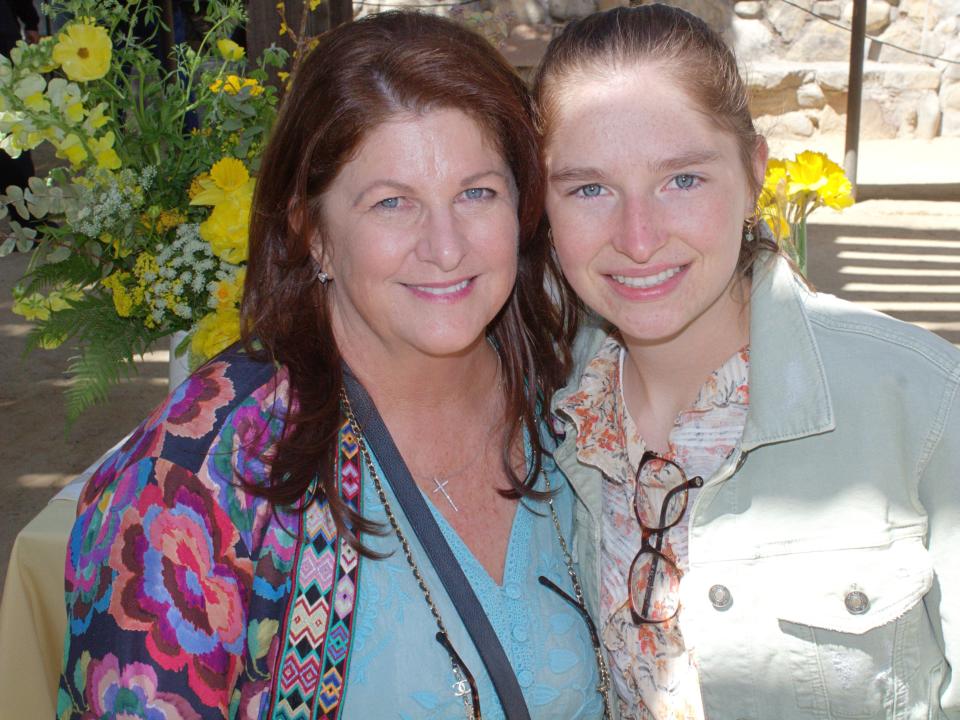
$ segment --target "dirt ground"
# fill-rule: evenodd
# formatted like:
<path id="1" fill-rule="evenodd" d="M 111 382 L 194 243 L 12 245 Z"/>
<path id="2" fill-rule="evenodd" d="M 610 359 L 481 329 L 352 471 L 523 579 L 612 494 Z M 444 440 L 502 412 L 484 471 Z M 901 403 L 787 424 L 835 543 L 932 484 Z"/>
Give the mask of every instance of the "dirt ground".
<path id="1" fill-rule="evenodd" d="M 109 404 L 89 411 L 67 433 L 62 392 L 69 381 L 64 373 L 71 350 L 38 351 L 23 358 L 24 338 L 30 326 L 12 312 L 11 289 L 27 267 L 28 257 L 17 254 L 0 260 L 0 466 L 0 587 L 6 574 L 7 561 L 15 535 L 63 485 L 85 468 L 137 424 L 166 393 L 166 349 L 159 348 L 139 362 L 139 374 L 113 391 Z M 960 196 L 953 202 L 913 202 L 867 201 L 841 213 L 818 211 L 809 228 L 810 276 L 820 289 L 863 303 L 931 329 L 960 347 Z M 960 174 L 955 160 L 960 157 L 960 140 L 921 145 L 892 140 L 882 147 L 867 143 L 863 149 L 860 182 L 959 182 Z M 830 157 L 841 158 L 832 139 Z"/>

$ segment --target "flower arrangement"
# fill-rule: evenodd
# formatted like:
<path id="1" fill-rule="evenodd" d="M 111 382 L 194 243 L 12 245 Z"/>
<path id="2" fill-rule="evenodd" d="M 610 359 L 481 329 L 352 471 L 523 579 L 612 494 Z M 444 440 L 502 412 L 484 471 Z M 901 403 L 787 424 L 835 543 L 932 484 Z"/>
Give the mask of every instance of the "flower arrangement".
<path id="1" fill-rule="evenodd" d="M 763 188 L 758 203 L 759 214 L 769 225 L 778 243 L 790 256 L 805 276 L 807 272 L 806 253 L 806 220 L 810 213 L 817 208 L 823 206 L 841 210 L 853 204 L 852 186 L 841 167 L 829 159 L 826 154 L 807 150 L 796 154 L 792 160 L 772 158 L 768 161 Z"/>
<path id="2" fill-rule="evenodd" d="M 35 325 L 28 339 L 28 350 L 73 342 L 79 351 L 67 370 L 75 379 L 67 391 L 67 412 L 71 420 L 92 403 L 105 399 L 110 385 L 131 373 L 135 356 L 143 353 L 157 339 L 182 330 L 189 334 L 176 353 L 189 352 L 193 366 L 220 351 L 239 336 L 239 303 L 245 271 L 249 212 L 260 155 L 275 114 L 279 91 L 267 83 L 269 73 L 285 64 L 286 52 L 272 47 L 253 63 L 229 35 L 245 18 L 242 0 L 212 0 L 206 4 L 203 36 L 197 44 L 176 44 L 169 59 L 155 50 L 162 20 L 159 5 L 149 0 L 60 0 L 49 5 L 48 14 L 71 18 L 59 33 L 34 45 L 18 44 L 9 59 L 0 57 L 0 147 L 13 156 L 49 142 L 63 162 L 43 178 L 31 178 L 27 189 L 10 186 L 0 197 L 0 219 L 10 206 L 10 235 L 0 243 L 0 257 L 16 250 L 34 252 L 30 268 L 16 289 L 14 310 Z"/>

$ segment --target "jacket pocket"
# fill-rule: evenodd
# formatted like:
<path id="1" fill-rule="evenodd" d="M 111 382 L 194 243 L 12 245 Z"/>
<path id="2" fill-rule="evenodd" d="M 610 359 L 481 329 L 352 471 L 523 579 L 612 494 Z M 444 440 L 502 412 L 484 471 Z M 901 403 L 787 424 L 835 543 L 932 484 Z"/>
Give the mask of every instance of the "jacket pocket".
<path id="1" fill-rule="evenodd" d="M 858 720 L 900 717 L 891 709 L 923 702 L 912 694 L 927 682 L 918 683 L 920 623 L 925 619 L 922 599 L 933 583 L 932 563 L 920 540 L 908 539 L 880 548 L 813 553 L 790 560 L 798 566 L 780 588 L 777 614 L 781 631 L 787 636 L 798 707 L 815 717 Z"/>

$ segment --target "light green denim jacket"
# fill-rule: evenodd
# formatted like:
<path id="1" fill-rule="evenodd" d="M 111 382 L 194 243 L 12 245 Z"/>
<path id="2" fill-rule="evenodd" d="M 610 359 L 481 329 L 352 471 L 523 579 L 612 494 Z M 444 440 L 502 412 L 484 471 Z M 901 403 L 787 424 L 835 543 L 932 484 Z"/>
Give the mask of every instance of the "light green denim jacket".
<path id="1" fill-rule="evenodd" d="M 714 477 L 709 478 L 690 509 L 689 569 L 681 584 L 681 628 L 698 659 L 707 720 L 880 719 L 960 719 L 960 351 L 932 334 L 828 296 L 810 293 L 781 259 L 770 256 L 755 267 L 751 309 L 750 408 L 741 442 Z M 601 483 L 600 471 L 577 461 L 573 423 L 561 414 L 567 434 L 554 456 L 579 496 L 574 544 L 589 609 L 598 622 Z M 582 370 L 603 342 L 605 330 L 585 329 L 577 348 L 577 370 L 553 405 L 578 387 Z"/>

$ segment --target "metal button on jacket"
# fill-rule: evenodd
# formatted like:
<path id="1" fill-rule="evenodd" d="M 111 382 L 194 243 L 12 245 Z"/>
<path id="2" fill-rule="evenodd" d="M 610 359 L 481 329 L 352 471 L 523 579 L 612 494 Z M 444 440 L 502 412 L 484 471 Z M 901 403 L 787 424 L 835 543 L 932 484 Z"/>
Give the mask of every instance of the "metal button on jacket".
<path id="1" fill-rule="evenodd" d="M 870 604 L 868 596 L 864 592 L 857 590 L 847 592 L 844 601 L 847 610 L 850 614 L 857 615 L 863 614 L 868 611 Z"/>
<path id="2" fill-rule="evenodd" d="M 727 610 L 732 604 L 732 596 L 729 590 L 726 586 L 720 584 L 716 584 L 709 589 L 708 596 L 711 603 L 717 610 Z"/>

